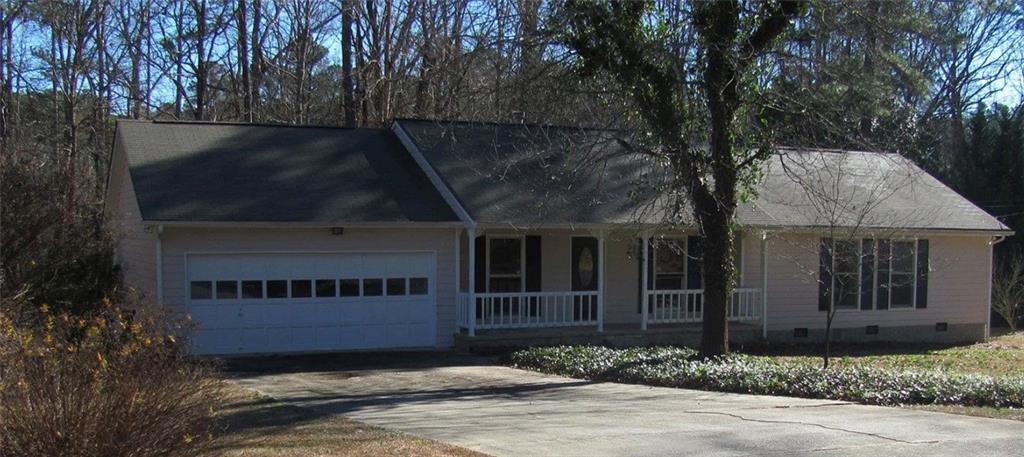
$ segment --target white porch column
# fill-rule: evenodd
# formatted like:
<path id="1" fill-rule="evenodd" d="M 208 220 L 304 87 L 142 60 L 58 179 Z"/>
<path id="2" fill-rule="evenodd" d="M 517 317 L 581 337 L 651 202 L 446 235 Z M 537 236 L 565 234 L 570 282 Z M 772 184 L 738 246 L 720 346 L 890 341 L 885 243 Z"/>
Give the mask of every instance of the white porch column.
<path id="1" fill-rule="evenodd" d="M 761 252 L 762 285 L 761 290 L 761 296 L 762 332 L 762 337 L 767 340 L 768 337 L 767 304 L 767 287 L 768 283 L 767 260 L 766 247 L 767 249 L 767 231 L 762 231 L 760 244 Z"/>
<path id="2" fill-rule="evenodd" d="M 604 331 L 605 298 L 605 265 L 606 261 L 605 256 L 605 233 L 601 231 L 598 238 L 598 256 L 599 260 L 598 269 L 598 284 L 597 311 L 597 330 L 599 333 Z"/>
<path id="3" fill-rule="evenodd" d="M 649 271 L 648 270 L 648 261 L 647 257 L 649 249 L 649 239 L 646 234 L 643 234 L 642 251 L 639 257 L 642 263 L 641 288 L 642 292 L 641 303 L 642 310 L 641 317 L 642 317 L 641 326 L 642 330 L 647 330 L 648 326 L 648 308 L 649 296 L 647 287 Z"/>
<path id="4" fill-rule="evenodd" d="M 468 290 L 467 292 L 469 299 L 467 314 L 468 322 L 468 336 L 475 336 L 476 316 L 475 276 L 476 266 L 476 250 L 475 246 L 476 232 L 475 228 L 467 228 L 468 244 Z"/>

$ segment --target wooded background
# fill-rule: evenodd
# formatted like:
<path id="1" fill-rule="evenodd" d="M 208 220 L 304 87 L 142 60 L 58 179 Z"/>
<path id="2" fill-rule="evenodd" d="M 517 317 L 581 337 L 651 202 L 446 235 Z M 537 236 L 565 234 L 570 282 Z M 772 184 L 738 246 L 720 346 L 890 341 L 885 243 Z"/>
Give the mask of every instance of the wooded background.
<path id="1" fill-rule="evenodd" d="M 565 19 L 560 1 L 518 0 L 154 0 L 98 0 L 34 1 L 3 0 L 0 12 L 0 138 L 3 150 L 2 212 L 4 280 L 8 285 L 32 269 L 27 262 L 82 243 L 70 226 L 98 227 L 115 119 L 172 119 L 353 126 L 385 126 L 395 117 L 483 120 L 633 128 L 635 107 L 600 76 L 581 73 L 578 58 L 564 44 Z M 757 80 L 751 88 L 775 144 L 887 151 L 905 155 L 1013 228 L 1024 228 L 1024 1 L 935 2 L 931 1 L 852 2 L 814 1 L 770 54 L 758 61 Z M 699 90 L 688 70 L 700 59 L 689 1 L 659 0 L 649 11 L 660 38 L 671 44 L 665 63 L 676 67 L 681 85 Z M 999 249 L 1021 246 L 1018 235 Z"/>

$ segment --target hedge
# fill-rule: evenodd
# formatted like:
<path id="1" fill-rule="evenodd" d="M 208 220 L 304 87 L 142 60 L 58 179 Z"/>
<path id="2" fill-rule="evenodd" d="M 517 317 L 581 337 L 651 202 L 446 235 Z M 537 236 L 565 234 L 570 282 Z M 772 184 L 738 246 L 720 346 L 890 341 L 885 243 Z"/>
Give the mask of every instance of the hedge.
<path id="1" fill-rule="evenodd" d="M 514 366 L 547 373 L 594 380 L 727 392 L 838 400 L 880 405 L 936 404 L 1024 408 L 1024 378 L 953 374 L 930 371 L 901 371 L 862 367 L 834 367 L 827 369 L 801 364 L 784 364 L 768 358 L 735 354 L 711 359 L 697 359 L 694 349 L 662 347 L 619 349 L 590 346 L 559 346 L 534 348 L 513 353 L 511 359 Z"/>

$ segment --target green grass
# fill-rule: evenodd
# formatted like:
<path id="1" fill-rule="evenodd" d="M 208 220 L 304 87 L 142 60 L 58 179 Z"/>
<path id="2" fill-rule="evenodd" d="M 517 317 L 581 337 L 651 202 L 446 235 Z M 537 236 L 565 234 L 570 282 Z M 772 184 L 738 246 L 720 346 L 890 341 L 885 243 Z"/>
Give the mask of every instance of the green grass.
<path id="1" fill-rule="evenodd" d="M 914 345 L 833 345 L 831 364 L 838 367 L 867 367 L 900 370 L 921 370 L 953 373 L 1024 377 L 1024 332 L 993 337 L 989 342 L 972 345 L 945 347 Z M 754 355 L 768 357 L 783 363 L 805 364 L 817 366 L 822 363 L 820 346 L 786 346 L 782 347 L 757 347 L 739 351 Z"/>

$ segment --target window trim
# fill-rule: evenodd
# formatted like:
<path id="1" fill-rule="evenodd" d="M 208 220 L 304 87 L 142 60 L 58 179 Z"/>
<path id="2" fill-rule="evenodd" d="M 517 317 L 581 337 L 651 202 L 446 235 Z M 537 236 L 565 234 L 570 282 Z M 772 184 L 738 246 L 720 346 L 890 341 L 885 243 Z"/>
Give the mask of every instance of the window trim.
<path id="1" fill-rule="evenodd" d="M 525 235 L 515 235 L 485 234 L 485 287 L 486 293 L 493 293 L 490 286 L 492 278 L 519 278 L 520 287 L 518 292 L 521 293 L 525 292 L 526 250 Z M 519 241 L 520 247 L 520 266 L 518 275 L 500 274 L 496 276 L 491 273 L 491 239 L 514 239 Z"/>

